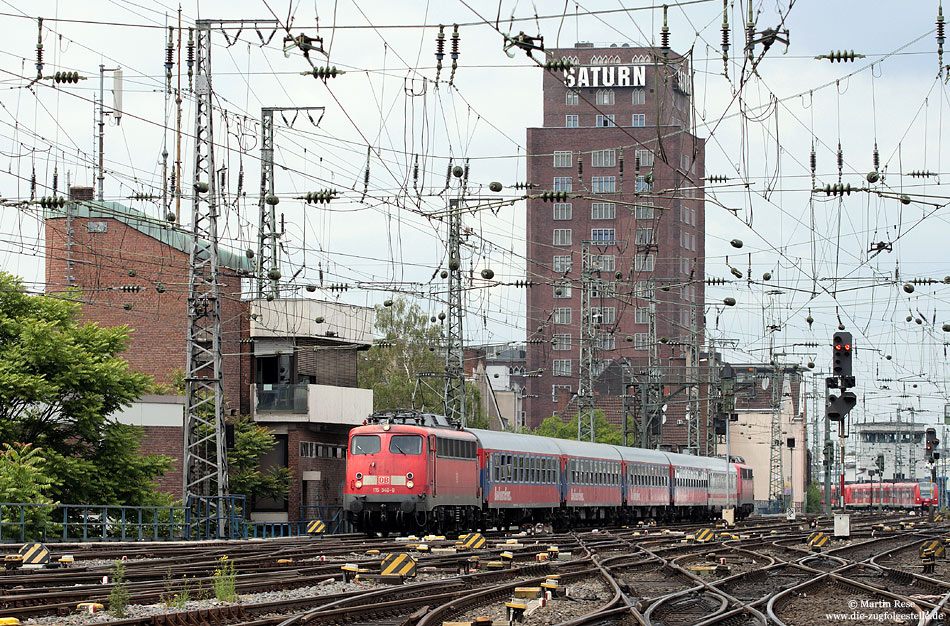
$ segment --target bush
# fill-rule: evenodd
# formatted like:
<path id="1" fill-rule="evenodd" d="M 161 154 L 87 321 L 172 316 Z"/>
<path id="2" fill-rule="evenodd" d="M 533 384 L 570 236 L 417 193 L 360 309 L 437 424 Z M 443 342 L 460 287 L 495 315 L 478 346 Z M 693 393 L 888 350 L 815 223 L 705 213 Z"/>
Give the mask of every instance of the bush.
<path id="1" fill-rule="evenodd" d="M 219 559 L 219 567 L 213 572 L 213 581 L 215 598 L 220 601 L 227 602 L 232 602 L 237 601 L 238 595 L 236 592 L 236 575 L 233 562 L 225 555 Z"/>
<path id="2" fill-rule="evenodd" d="M 125 564 L 121 561 L 116 561 L 113 567 L 110 571 L 113 581 L 113 585 L 108 598 L 109 606 L 109 611 L 114 617 L 121 618 L 125 617 L 130 595 L 128 590 L 125 585 Z"/>

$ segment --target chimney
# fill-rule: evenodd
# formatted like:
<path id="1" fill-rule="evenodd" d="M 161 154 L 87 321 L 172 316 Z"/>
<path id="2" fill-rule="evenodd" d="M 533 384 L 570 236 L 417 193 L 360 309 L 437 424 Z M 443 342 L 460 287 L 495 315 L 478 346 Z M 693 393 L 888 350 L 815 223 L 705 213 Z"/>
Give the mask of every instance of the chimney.
<path id="1" fill-rule="evenodd" d="M 93 187 L 73 186 L 69 188 L 69 199 L 72 201 L 86 201 L 90 202 L 94 201 L 94 191 Z"/>

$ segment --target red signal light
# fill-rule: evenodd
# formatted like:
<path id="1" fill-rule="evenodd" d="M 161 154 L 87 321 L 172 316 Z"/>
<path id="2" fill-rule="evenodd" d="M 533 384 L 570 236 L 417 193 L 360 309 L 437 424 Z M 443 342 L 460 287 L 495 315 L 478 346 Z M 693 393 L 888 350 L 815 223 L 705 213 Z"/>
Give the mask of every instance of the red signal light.
<path id="1" fill-rule="evenodd" d="M 850 351 L 851 350 L 851 346 L 850 344 L 846 344 L 844 347 L 845 352 L 846 351 Z"/>
<path id="2" fill-rule="evenodd" d="M 836 351 L 840 351 L 842 348 L 841 344 L 835 344 L 835 346 L 834 347 Z"/>

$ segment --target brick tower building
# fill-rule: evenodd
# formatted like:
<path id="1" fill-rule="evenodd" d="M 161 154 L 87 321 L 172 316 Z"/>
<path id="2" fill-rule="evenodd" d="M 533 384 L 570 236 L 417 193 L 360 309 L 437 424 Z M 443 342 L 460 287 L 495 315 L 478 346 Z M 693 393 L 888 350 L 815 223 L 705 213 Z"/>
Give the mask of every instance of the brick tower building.
<path id="1" fill-rule="evenodd" d="M 533 199 L 527 203 L 527 274 L 536 285 L 527 291 L 527 424 L 532 427 L 556 412 L 567 418 L 576 413 L 582 321 L 584 249 L 588 248 L 588 273 L 597 283 L 587 281 L 594 342 L 595 403 L 615 424 L 621 420 L 622 396 L 635 383 L 643 381 L 650 361 L 668 385 L 688 375 L 686 366 L 698 357 L 703 335 L 704 263 L 704 141 L 692 134 L 691 74 L 687 60 L 667 50 L 621 46 L 598 48 L 580 43 L 573 48 L 549 50 L 550 59 L 571 61 L 569 70 L 546 72 L 543 81 L 543 127 L 527 129 L 528 181 L 536 187 L 530 193 L 565 192 L 557 201 Z M 665 416 L 663 443 L 678 447 L 686 442 L 686 402 L 670 401 Z"/>

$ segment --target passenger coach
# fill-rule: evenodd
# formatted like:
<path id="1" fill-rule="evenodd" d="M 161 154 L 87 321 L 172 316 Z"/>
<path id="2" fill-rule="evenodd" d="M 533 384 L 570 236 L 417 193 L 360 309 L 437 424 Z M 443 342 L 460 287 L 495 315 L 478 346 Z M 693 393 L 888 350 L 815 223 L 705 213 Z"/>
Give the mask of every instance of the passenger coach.
<path id="1" fill-rule="evenodd" d="M 735 507 L 737 519 L 752 513 L 752 469 L 723 459 L 511 433 L 462 429 L 442 416 L 411 410 L 398 409 L 374 413 L 364 425 L 350 432 L 344 487 L 344 503 L 349 520 L 359 529 L 368 532 L 435 530 L 443 532 L 547 522 L 564 529 L 576 524 L 617 524 L 643 519 L 703 519 L 719 515 L 726 507 Z"/>

